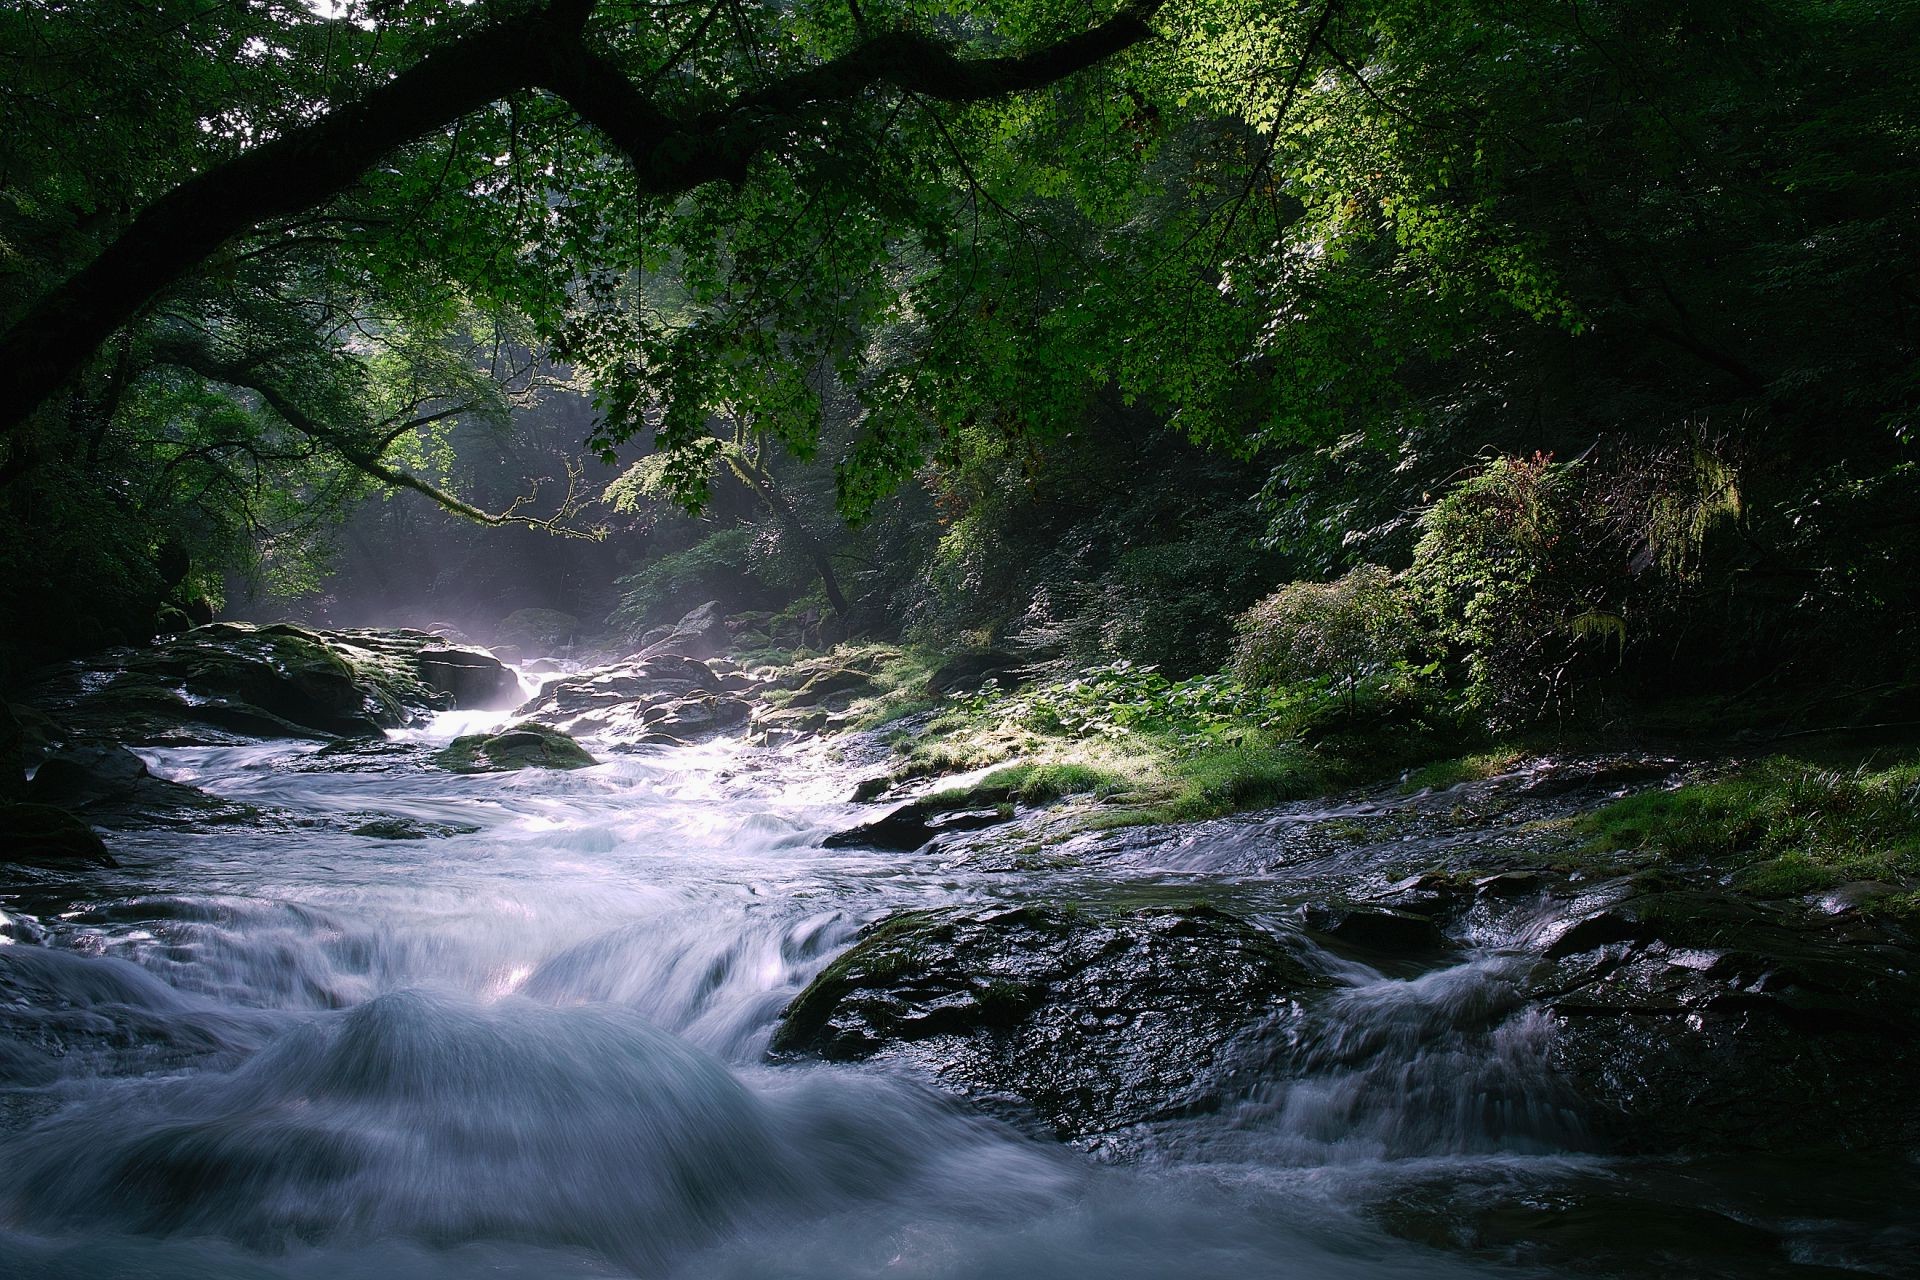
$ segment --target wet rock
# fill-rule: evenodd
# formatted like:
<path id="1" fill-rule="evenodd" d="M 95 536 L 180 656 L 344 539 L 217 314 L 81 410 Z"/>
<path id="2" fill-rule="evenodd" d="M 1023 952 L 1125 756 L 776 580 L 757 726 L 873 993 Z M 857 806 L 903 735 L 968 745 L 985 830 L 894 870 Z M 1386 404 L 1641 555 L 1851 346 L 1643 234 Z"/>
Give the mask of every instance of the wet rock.
<path id="1" fill-rule="evenodd" d="M 42 761 L 26 791 L 28 800 L 65 809 L 94 825 L 115 828 L 212 825 L 248 820 L 258 815 L 253 806 L 221 799 L 192 786 L 153 776 L 141 757 L 118 744 L 93 744 L 65 748 Z"/>
<path id="2" fill-rule="evenodd" d="M 823 731 L 827 728 L 831 714 L 824 709 L 811 707 L 761 708 L 753 714 L 749 734 L 751 740 L 766 745 L 777 745 Z"/>
<path id="3" fill-rule="evenodd" d="M 991 681 L 998 681 L 1004 685 L 1016 684 L 1025 674 L 1027 659 L 1010 651 L 989 649 L 956 655 L 949 658 L 929 676 L 925 688 L 926 696 L 934 698 L 978 691 Z"/>
<path id="4" fill-rule="evenodd" d="M 985 828 L 1005 822 L 1014 817 L 1011 788 L 992 786 L 979 786 L 939 793 L 902 804 L 880 818 L 828 836 L 821 844 L 827 848 L 868 848 L 907 852 L 921 848 L 941 834 Z"/>
<path id="5" fill-rule="evenodd" d="M 538 696 L 519 707 L 514 714 L 543 722 L 574 735 L 594 734 L 641 742 L 650 734 L 667 733 L 687 741 L 744 725 L 752 712 L 750 703 L 722 687 L 722 677 L 704 661 L 670 653 L 644 656 L 547 683 Z"/>
<path id="6" fill-rule="evenodd" d="M 1038 1119 L 1060 1136 L 1084 1136 L 1212 1104 L 1218 1080 L 1248 1036 L 1301 1016 L 1300 998 L 1327 985 L 1268 934 L 1235 917 L 1204 906 L 1148 908 L 1113 914 L 1028 905 L 1009 909 L 909 912 L 873 926 L 789 1006 L 772 1045 L 778 1053 L 812 1053 L 835 1059 L 885 1058 L 917 1069 L 954 1094 Z"/>
<path id="7" fill-rule="evenodd" d="M 1447 941 L 1439 926 L 1431 916 L 1413 911 L 1379 906 L 1355 904 L 1335 904 L 1310 908 L 1306 917 L 1309 927 L 1344 944 L 1370 950 L 1393 952 L 1429 952 L 1446 948 Z"/>
<path id="8" fill-rule="evenodd" d="M 434 749 L 423 743 L 381 738 L 346 739 L 330 743 L 278 766 L 285 771 L 303 773 L 391 773 L 431 767 Z"/>
<path id="9" fill-rule="evenodd" d="M 350 829 L 352 834 L 370 838 L 388 840 L 421 840 L 433 838 L 444 838 L 476 832 L 481 828 L 471 825 L 429 822 L 398 815 L 378 815 Z"/>
<path id="10" fill-rule="evenodd" d="M 1533 995 L 1556 1021 L 1553 1064 L 1614 1117 L 1623 1143 L 1636 1149 L 1786 1149 L 1805 1143 L 1862 1147 L 1920 1142 L 1920 1061 L 1888 1047 L 1920 1042 L 1920 955 L 1891 941 L 1834 933 L 1816 918 L 1710 891 L 1685 889 L 1636 893 L 1549 930 Z"/>
<path id="11" fill-rule="evenodd" d="M 443 767 L 458 773 L 506 772 L 529 768 L 572 769 L 591 766 L 599 763 L 569 736 L 545 725 L 523 722 L 492 734 L 467 735 L 455 739 L 434 758 Z"/>
<path id="12" fill-rule="evenodd" d="M 896 784 L 896 779 L 890 774 L 862 779 L 856 784 L 850 799 L 851 803 L 870 803 L 885 793 Z"/>
<path id="13" fill-rule="evenodd" d="M 62 809 L 48 805 L 32 803 L 0 803 L 0 863 L 23 863 L 48 865 L 87 864 L 111 867 L 117 865 L 99 836 L 87 823 Z"/>
<path id="14" fill-rule="evenodd" d="M 512 678 L 491 656 L 457 649 L 427 632 L 317 632 L 289 624 L 216 623 L 173 636 L 144 649 L 118 649 L 40 672 L 28 682 L 25 699 L 78 739 L 108 739 L 140 745 L 226 744 L 268 738 L 370 736 L 461 704 L 455 694 L 435 686 L 430 676 L 457 683 L 473 697 L 486 682 Z"/>
<path id="15" fill-rule="evenodd" d="M 520 700 L 522 693 L 518 678 L 492 655 L 471 651 L 449 649 L 420 654 L 416 665 L 422 681 L 430 688 L 451 698 L 456 708 L 493 709 L 510 706 Z"/>

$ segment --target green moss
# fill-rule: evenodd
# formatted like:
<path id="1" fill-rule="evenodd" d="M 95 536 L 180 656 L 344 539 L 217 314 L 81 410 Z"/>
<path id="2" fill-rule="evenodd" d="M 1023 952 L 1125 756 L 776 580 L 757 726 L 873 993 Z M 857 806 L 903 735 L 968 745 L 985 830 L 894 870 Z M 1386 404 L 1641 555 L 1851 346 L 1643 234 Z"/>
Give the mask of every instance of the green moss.
<path id="1" fill-rule="evenodd" d="M 1650 850 L 1675 863 L 1710 866 L 1732 877 L 1736 885 L 1755 894 L 1785 896 L 1806 893 L 1846 880 L 1881 880 L 1902 886 L 1920 880 L 1920 757 L 1909 756 L 1892 764 L 1847 766 L 1801 758 L 1777 757 L 1761 761 L 1714 781 L 1629 797 L 1584 817 L 1575 824 L 1590 848 Z"/>
<path id="2" fill-rule="evenodd" d="M 455 739 L 435 757 L 437 763 L 455 773 L 504 772 L 527 768 L 571 769 L 588 767 L 598 763 L 590 754 L 569 736 L 547 726 L 524 721 L 494 734 L 467 735 Z"/>

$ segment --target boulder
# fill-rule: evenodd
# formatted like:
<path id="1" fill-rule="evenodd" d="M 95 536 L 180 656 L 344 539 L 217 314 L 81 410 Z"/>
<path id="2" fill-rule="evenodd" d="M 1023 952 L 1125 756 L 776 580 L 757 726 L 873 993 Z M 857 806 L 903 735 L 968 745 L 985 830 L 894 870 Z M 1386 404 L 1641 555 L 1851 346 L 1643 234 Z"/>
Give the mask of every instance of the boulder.
<path id="1" fill-rule="evenodd" d="M 466 650 L 446 649 L 422 653 L 416 662 L 420 678 L 430 688 L 451 698 L 457 709 L 495 709 L 514 705 L 523 697 L 518 678 L 492 655 Z"/>
<path id="2" fill-rule="evenodd" d="M 1569 914 L 1538 933 L 1543 960 L 1530 979 L 1529 994 L 1552 1020 L 1551 1062 L 1609 1120 L 1621 1144 L 1631 1149 L 1795 1150 L 1803 1144 L 1908 1147 L 1920 1141 L 1920 1059 L 1888 1048 L 1920 1041 L 1920 954 L 1876 931 L 1853 932 L 1847 919 L 1820 918 L 1710 890 L 1640 890 L 1636 887 L 1618 901 Z"/>
<path id="3" fill-rule="evenodd" d="M 436 677 L 484 700 L 513 677 L 489 655 L 459 649 L 428 633 L 404 631 L 317 632 L 289 624 L 215 623 L 136 649 L 119 649 L 38 672 L 25 688 L 26 702 L 51 715 L 77 739 L 113 740 L 143 745 L 227 744 L 264 738 L 377 736 L 385 729 L 414 723 L 432 712 L 462 705 L 458 696 L 433 684 Z"/>
<path id="4" fill-rule="evenodd" d="M 977 829 L 1009 821 L 1014 815 L 1012 787 L 997 784 L 979 783 L 970 786 L 941 791 L 903 803 L 876 820 L 830 835 L 821 844 L 827 848 L 871 848 L 905 852 L 920 849 L 940 834 Z"/>
<path id="5" fill-rule="evenodd" d="M 1028 660 L 1022 656 L 1005 650 L 987 649 L 954 655 L 949 658 L 929 676 L 925 689 L 928 697 L 936 698 L 978 691 L 990 681 L 997 680 L 1004 684 L 1016 683 L 1024 675 Z"/>
<path id="6" fill-rule="evenodd" d="M 775 1052 L 845 1059 L 882 1058 L 909 1066 L 954 1094 L 1035 1119 L 1062 1137 L 1085 1136 L 1210 1104 L 1246 1041 L 1302 1016 L 1301 998 L 1328 985 L 1271 936 L 1245 921 L 1206 906 L 1104 912 L 1026 905 L 1018 908 L 937 910 L 899 914 L 869 928 L 854 947 L 827 967 L 787 1008 L 772 1043 Z"/>
<path id="7" fill-rule="evenodd" d="M 722 678 L 703 661 L 672 653 L 663 652 L 551 681 L 533 698 L 518 708 L 515 715 L 537 720 L 572 734 L 594 734 L 642 742 L 649 734 L 665 733 L 680 739 L 696 738 L 743 725 L 752 710 L 745 701 L 722 687 Z"/>
<path id="8" fill-rule="evenodd" d="M 38 803 L 0 803 L 0 863 L 26 863 L 48 865 L 88 864 L 111 867 L 117 865 L 99 836 L 87 823 L 62 809 Z"/>
<path id="9" fill-rule="evenodd" d="M 528 768 L 573 769 L 591 766 L 599 762 L 569 736 L 545 725 L 525 721 L 493 734 L 466 735 L 455 739 L 434 758 L 441 766 L 456 773 L 508 772 Z"/>
<path id="10" fill-rule="evenodd" d="M 65 809 L 94 825 L 115 828 L 207 825 L 248 820 L 258 815 L 252 806 L 222 799 L 191 786 L 153 776 L 140 756 L 116 744 L 94 743 L 66 747 L 42 761 L 26 791 L 29 801 Z"/>
<path id="11" fill-rule="evenodd" d="M 725 625 L 719 602 L 709 601 L 688 612 L 664 635 L 647 643 L 635 657 L 643 659 L 661 656 L 675 656 L 696 659 L 717 657 L 729 646 L 730 637 Z"/>

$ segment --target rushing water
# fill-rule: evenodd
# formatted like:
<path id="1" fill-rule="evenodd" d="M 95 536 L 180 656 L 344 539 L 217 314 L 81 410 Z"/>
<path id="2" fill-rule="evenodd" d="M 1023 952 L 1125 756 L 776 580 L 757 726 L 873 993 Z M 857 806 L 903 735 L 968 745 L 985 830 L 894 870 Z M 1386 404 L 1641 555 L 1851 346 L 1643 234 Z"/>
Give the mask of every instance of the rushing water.
<path id="1" fill-rule="evenodd" d="M 149 752 L 155 771 L 297 818 L 375 812 L 479 829 L 439 840 L 382 841 L 295 819 L 208 833 L 140 832 L 114 840 L 119 869 L 39 882 L 2 903 L 12 936 L 47 943 L 0 948 L 0 1271 L 12 1276 L 510 1277 L 1434 1277 L 1520 1273 L 1387 1232 L 1380 1224 L 1400 1199 L 1613 1180 L 1540 1068 L 1537 1029 L 1513 1017 L 1500 956 L 1480 953 L 1432 974 L 1392 976 L 1326 955 L 1323 965 L 1343 983 L 1277 1074 L 1220 1113 L 1130 1134 L 1124 1149 L 1062 1147 L 969 1112 L 877 1067 L 767 1064 L 764 1051 L 780 1008 L 869 920 L 894 909 L 1044 892 L 1046 882 L 917 855 L 820 849 L 820 837 L 855 820 L 846 773 L 819 753 L 721 744 L 618 755 L 592 770 L 483 776 L 300 770 L 303 745 Z M 1194 874 L 1154 864 L 1140 855 L 1142 877 Z"/>

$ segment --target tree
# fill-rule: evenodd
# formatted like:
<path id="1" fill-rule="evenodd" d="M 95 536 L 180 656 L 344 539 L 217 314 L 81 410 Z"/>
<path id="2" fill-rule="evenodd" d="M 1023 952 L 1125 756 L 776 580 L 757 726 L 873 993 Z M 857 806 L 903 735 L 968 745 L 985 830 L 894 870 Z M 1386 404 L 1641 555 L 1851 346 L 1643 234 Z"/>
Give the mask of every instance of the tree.
<path id="1" fill-rule="evenodd" d="M 275 220 L 302 215 L 351 188 L 373 165 L 400 148 L 443 133 L 491 105 L 538 90 L 563 103 L 626 160 L 632 190 L 642 196 L 674 196 L 713 181 L 741 182 L 757 157 L 825 125 L 830 146 L 833 117 L 871 94 L 956 103 L 1001 97 L 1048 85 L 1148 37 L 1146 21 L 1163 0 L 1135 0 L 1101 23 L 1019 54 L 964 58 L 962 39 L 944 40 L 906 28 L 870 33 L 854 8 L 855 39 L 829 57 L 809 58 L 743 85 L 726 76 L 691 93 L 669 94 L 665 84 L 724 8 L 710 6 L 677 49 L 666 43 L 673 24 L 645 6 L 605 5 L 635 23 L 659 27 L 630 42 L 595 19 L 596 0 L 550 0 L 501 16 L 428 23 L 426 52 L 355 99 L 207 163 L 133 216 L 90 262 L 27 305 L 0 337 L 0 430 L 11 432 L 81 370 L 111 335 L 236 238 Z M 371 59 L 368 71 L 385 72 L 385 62 Z"/>

